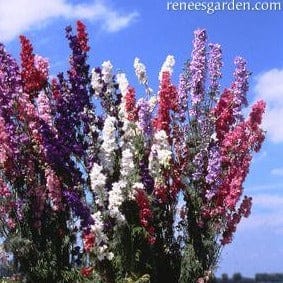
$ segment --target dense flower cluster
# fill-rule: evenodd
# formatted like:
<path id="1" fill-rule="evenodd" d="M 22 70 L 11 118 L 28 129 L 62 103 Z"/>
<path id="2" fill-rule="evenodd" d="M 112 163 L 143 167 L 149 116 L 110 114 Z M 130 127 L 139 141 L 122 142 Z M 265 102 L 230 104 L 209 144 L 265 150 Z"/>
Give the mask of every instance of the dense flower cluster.
<path id="1" fill-rule="evenodd" d="M 193 108 L 202 101 L 205 93 L 204 86 L 206 70 L 206 31 L 200 29 L 195 31 L 195 38 L 193 44 L 192 59 L 189 65 L 189 72 L 191 79 L 189 83 L 190 95 L 191 95 L 192 107 Z"/>
<path id="2" fill-rule="evenodd" d="M 108 245 L 109 239 L 105 231 L 103 217 L 101 212 L 97 210 L 92 216 L 94 223 L 91 227 L 91 231 L 94 235 L 95 239 L 94 247 L 93 248 L 94 252 L 96 255 L 98 260 L 103 260 L 106 258 L 110 260 L 112 259 L 114 255 L 113 253 L 109 251 L 109 247 Z"/>
<path id="3" fill-rule="evenodd" d="M 148 80 L 147 76 L 146 69 L 145 65 L 142 63 L 141 63 L 139 58 L 135 58 L 134 63 L 135 72 L 138 79 L 141 84 L 146 84 Z"/>
<path id="4" fill-rule="evenodd" d="M 22 46 L 21 58 L 22 62 L 21 66 L 22 68 L 21 73 L 23 84 L 23 90 L 28 93 L 35 96 L 37 92 L 46 84 L 48 75 L 48 63 L 42 57 L 34 55 L 32 46 L 29 40 L 26 37 L 22 36 L 20 38 Z"/>
<path id="5" fill-rule="evenodd" d="M 151 245 L 154 244 L 155 240 L 154 232 L 154 228 L 151 223 L 153 218 L 152 213 L 150 206 L 150 201 L 149 203 L 148 197 L 144 190 L 140 189 L 136 189 L 136 195 L 135 197 L 139 207 L 139 216 L 141 225 L 145 228 L 148 234 L 148 241 Z"/>
<path id="6" fill-rule="evenodd" d="M 115 154 L 115 149 L 117 149 L 116 132 L 116 118 L 112 116 L 107 116 L 104 122 L 104 125 L 102 131 L 102 143 L 101 147 L 100 156 L 99 156 L 104 168 L 111 174 L 113 174 L 114 170 Z"/>
<path id="7" fill-rule="evenodd" d="M 215 267 L 221 246 L 230 243 L 240 220 L 250 214 L 252 199 L 243 195 L 243 184 L 248 174 L 253 153 L 259 151 L 264 138 L 264 133 L 260 126 L 265 107 L 264 101 L 255 102 L 246 118 L 242 111 L 247 105 L 248 80 L 249 74 L 246 61 L 240 57 L 235 58 L 234 82 L 223 91 L 220 87 L 222 53 L 220 44 L 208 44 L 206 30 L 200 29 L 195 31 L 191 58 L 180 75 L 178 85 L 174 84 L 172 75 L 175 59 L 171 55 L 167 57 L 158 75 L 159 89 L 155 93 L 150 87 L 145 65 L 137 57 L 133 63 L 138 82 L 146 89 L 144 98 L 129 83 L 125 73 L 115 73 L 112 62 L 106 61 L 91 71 L 87 62 L 89 48 L 86 30 L 83 22 L 78 22 L 76 35 L 69 26 L 65 30 L 71 52 L 67 74 L 60 73 L 56 78 L 49 79 L 48 74 L 49 65 L 46 59 L 33 53 L 33 47 L 27 38 L 21 36 L 21 64 L 17 64 L 0 43 L 0 216 L 1 230 L 8 239 L 20 237 L 32 244 L 30 259 L 36 254 L 35 266 L 46 260 L 53 262 L 55 257 L 60 268 L 64 270 L 72 264 L 69 253 L 82 257 L 85 267 L 79 267 L 82 277 L 90 277 L 97 271 L 104 282 L 130 282 L 134 278 L 150 276 L 152 282 L 186 282 L 195 282 L 200 278 L 204 278 Z M 36 275 L 16 246 L 12 251 L 21 261 L 22 271 L 32 278 Z M 80 242 L 83 247 L 82 256 L 79 247 L 73 249 L 76 237 L 81 237 Z M 59 282 L 62 278 L 57 274 L 55 279 L 51 274 L 48 282 Z M 51 244 L 52 252 L 45 251 Z M 96 107 L 97 99 L 102 105 Z M 31 282 L 41 282 L 31 278 Z"/>
<path id="8" fill-rule="evenodd" d="M 152 135 L 153 130 L 152 127 L 152 121 L 151 123 L 152 117 L 152 111 L 149 102 L 143 98 L 142 98 L 137 102 L 138 110 L 138 117 L 139 121 L 138 123 L 139 127 L 143 133 L 147 138 L 150 138 Z"/>
<path id="9" fill-rule="evenodd" d="M 175 86 L 171 83 L 171 76 L 169 71 L 164 71 L 162 74 L 161 82 L 158 97 L 158 105 L 157 116 L 154 121 L 154 126 L 157 131 L 164 130 L 168 136 L 170 129 L 170 111 L 176 111 L 178 107 L 177 104 L 177 90 Z"/>
<path id="10" fill-rule="evenodd" d="M 219 87 L 220 89 L 219 80 L 222 76 L 221 72 L 222 62 L 222 53 L 221 46 L 218 44 L 210 44 L 209 46 L 210 48 L 210 52 L 208 62 L 208 69 L 210 80 L 210 92 L 213 96 L 217 96 L 219 93 Z"/>

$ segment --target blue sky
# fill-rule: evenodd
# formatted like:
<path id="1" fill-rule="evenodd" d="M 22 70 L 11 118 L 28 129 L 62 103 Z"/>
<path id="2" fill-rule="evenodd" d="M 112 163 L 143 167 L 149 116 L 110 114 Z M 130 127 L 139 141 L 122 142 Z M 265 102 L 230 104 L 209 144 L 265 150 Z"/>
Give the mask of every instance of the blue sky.
<path id="1" fill-rule="evenodd" d="M 209 41 L 221 43 L 224 53 L 223 86 L 229 86 L 232 79 L 234 56 L 241 55 L 247 59 L 249 67 L 253 74 L 250 81 L 249 101 L 252 102 L 260 98 L 264 98 L 268 106 L 263 125 L 267 131 L 267 137 L 261 152 L 255 156 L 245 187 L 246 193 L 252 196 L 254 200 L 252 215 L 240 225 L 232 244 L 223 250 L 218 274 L 227 273 L 231 275 L 239 270 L 243 275 L 252 276 L 258 272 L 283 272 L 283 136 L 283 55 L 283 4 L 281 0 L 281 11 L 219 11 L 209 15 L 203 11 L 167 11 L 167 1 L 163 0 L 80 0 L 0 0 L 0 40 L 15 57 L 19 57 L 19 34 L 25 34 L 33 42 L 36 53 L 49 58 L 51 66 L 51 73 L 55 74 L 59 71 L 66 69 L 68 53 L 67 43 L 64 37 L 65 25 L 74 24 L 77 19 L 83 20 L 87 26 L 91 41 L 90 63 L 92 67 L 99 65 L 105 60 L 110 59 L 116 69 L 125 71 L 133 85 L 138 85 L 133 68 L 133 60 L 137 55 L 147 67 L 151 85 L 156 91 L 159 70 L 166 56 L 170 53 L 176 57 L 175 78 L 179 74 L 185 61 L 190 56 L 193 31 L 200 27 L 208 30 Z"/>

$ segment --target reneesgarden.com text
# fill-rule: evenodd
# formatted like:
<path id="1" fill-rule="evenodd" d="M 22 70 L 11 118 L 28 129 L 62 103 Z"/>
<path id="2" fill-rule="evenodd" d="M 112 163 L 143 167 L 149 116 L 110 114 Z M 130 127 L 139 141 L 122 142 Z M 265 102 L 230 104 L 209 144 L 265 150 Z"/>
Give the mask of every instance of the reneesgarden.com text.
<path id="1" fill-rule="evenodd" d="M 282 6 L 280 1 L 275 1 L 267 2 L 269 1 L 262 2 L 258 2 L 252 3 L 248 1 L 243 1 L 231 0 L 229 1 L 189 1 L 167 1 L 167 7 L 166 5 L 167 10 L 172 11 L 204 11 L 208 14 L 212 14 L 218 11 L 282 11 Z"/>

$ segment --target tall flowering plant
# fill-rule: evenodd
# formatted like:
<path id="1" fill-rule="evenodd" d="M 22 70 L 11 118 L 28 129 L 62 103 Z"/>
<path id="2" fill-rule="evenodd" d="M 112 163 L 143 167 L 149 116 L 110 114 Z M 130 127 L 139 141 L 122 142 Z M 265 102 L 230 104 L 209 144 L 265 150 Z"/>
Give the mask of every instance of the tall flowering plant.
<path id="1" fill-rule="evenodd" d="M 264 138 L 264 133 L 260 126 L 265 106 L 263 101 L 255 102 L 247 118 L 242 113 L 247 104 L 248 81 L 249 75 L 245 60 L 239 57 L 235 59 L 234 78 L 230 87 L 222 90 L 219 84 L 221 78 L 222 56 L 221 46 L 217 44 L 207 44 L 206 30 L 195 30 L 192 54 L 175 86 L 172 75 L 175 59 L 171 55 L 167 57 L 158 76 L 159 88 L 156 93 L 151 89 L 145 66 L 137 57 L 134 62 L 134 69 L 139 82 L 144 88 L 145 95 L 137 94 L 135 88 L 129 84 L 126 73 L 116 72 L 110 61 L 106 61 L 99 67 L 90 70 L 87 60 L 89 48 L 84 23 L 78 22 L 75 36 L 70 26 L 65 30 L 71 51 L 67 75 L 60 73 L 55 79 L 48 78 L 48 61 L 33 53 L 33 49 L 27 38 L 21 37 L 22 50 L 20 66 L 0 45 L 0 138 L 1 232 L 6 238 L 6 248 L 13 252 L 15 261 L 29 282 L 72 282 L 71 270 L 81 270 L 76 278 L 91 278 L 96 282 L 207 282 L 216 266 L 222 247 L 232 241 L 233 235 L 242 217 L 249 217 L 251 206 L 251 198 L 243 195 L 243 184 L 248 172 L 253 153 L 259 151 Z"/>
<path id="2" fill-rule="evenodd" d="M 258 152 L 264 139 L 264 133 L 260 126 L 265 104 L 262 100 L 254 104 L 248 117 L 244 117 L 242 111 L 247 105 L 247 97 L 249 73 L 245 59 L 236 57 L 234 77 L 230 87 L 221 90 L 220 85 L 222 62 L 222 53 L 220 44 L 208 44 L 206 30 L 196 30 L 191 57 L 180 76 L 179 85 L 173 85 L 172 76 L 175 60 L 173 56 L 167 56 L 159 74 L 159 90 L 155 95 L 150 87 L 145 66 L 137 57 L 134 62 L 135 72 L 139 81 L 145 87 L 145 97 L 139 98 L 123 73 L 113 74 L 113 67 L 109 61 L 103 63 L 101 68 L 93 69 L 91 82 L 95 96 L 102 98 L 102 107 L 106 104 L 104 125 L 99 133 L 101 144 L 97 158 L 90 172 L 90 180 L 94 201 L 97 205 L 94 210 L 94 224 L 90 230 L 94 240 L 88 252 L 94 256 L 94 266 L 101 267 L 105 282 L 122 282 L 126 276 L 130 280 L 147 280 L 151 282 L 203 282 L 208 281 L 217 264 L 222 247 L 231 242 L 234 232 L 242 217 L 248 217 L 251 209 L 251 197 L 243 196 L 243 184 L 248 172 L 253 152 Z"/>
<path id="3" fill-rule="evenodd" d="M 0 177 L 1 189 L 1 232 L 5 239 L 6 248 L 13 253 L 16 271 L 24 273 L 28 282 L 58 282 L 64 278 L 64 273 L 71 269 L 70 253 L 74 244 L 76 218 L 80 219 L 83 227 L 93 223 L 89 209 L 85 202 L 84 195 L 85 180 L 79 167 L 85 158 L 85 152 L 88 144 L 86 140 L 90 134 L 89 125 L 92 118 L 87 115 L 87 111 L 91 108 L 90 104 L 88 84 L 88 65 L 86 64 L 87 40 L 83 24 L 79 22 L 77 35 L 72 35 L 70 27 L 66 30 L 72 53 L 70 60 L 70 68 L 67 79 L 61 74 L 51 81 L 48 76 L 49 62 L 43 57 L 34 54 L 32 45 L 26 37 L 21 36 L 21 63 L 19 64 L 9 55 L 1 43 L 0 48 L 0 83 L 1 157 L 0 163 L 1 169 Z"/>

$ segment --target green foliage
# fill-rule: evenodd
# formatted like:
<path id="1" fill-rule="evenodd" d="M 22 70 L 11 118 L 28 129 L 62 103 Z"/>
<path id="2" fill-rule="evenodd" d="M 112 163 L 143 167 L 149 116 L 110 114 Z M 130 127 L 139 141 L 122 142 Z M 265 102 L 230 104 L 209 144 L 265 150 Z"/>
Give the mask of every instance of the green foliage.
<path id="1" fill-rule="evenodd" d="M 79 269 L 77 268 L 70 268 L 70 269 L 63 271 L 62 274 L 63 279 L 62 283 L 64 282 L 68 282 L 85 283 L 103 283 L 101 280 L 100 276 L 95 272 L 93 272 L 91 276 L 87 277 L 85 277 L 81 274 Z"/>
<path id="2" fill-rule="evenodd" d="M 130 200 L 124 208 L 125 210 L 124 212 L 127 219 L 127 224 L 117 227 L 115 231 L 114 239 L 112 248 L 116 251 L 114 259 L 112 261 L 113 268 L 115 271 L 115 282 L 123 283 L 124 282 L 151 282 L 149 281 L 145 281 L 151 271 L 151 250 L 147 240 L 147 234 L 144 228 L 139 225 L 138 208 L 136 203 Z"/>
<path id="3" fill-rule="evenodd" d="M 202 225 L 198 225 L 199 211 L 196 209 L 201 206 L 201 199 L 197 197 L 193 193 L 188 197 L 190 198 L 188 213 L 190 213 L 190 219 L 188 216 L 188 223 L 185 224 L 185 229 L 184 233 L 188 235 L 185 244 L 184 242 L 185 248 L 182 257 L 180 276 L 179 282 L 182 283 L 192 282 L 196 282 L 200 277 L 204 277 L 211 272 L 215 268 L 220 250 L 220 247 L 215 237 L 215 233 L 213 224 L 209 222 L 203 223 Z"/>
<path id="4" fill-rule="evenodd" d="M 56 282 L 61 283 L 66 282 L 70 282 L 69 280 L 64 278 L 65 270 L 69 268 L 69 248 L 73 239 L 69 233 L 67 228 L 65 226 L 65 231 L 61 230 L 64 226 L 59 223 L 64 223 L 64 213 L 59 217 L 49 217 L 48 221 L 45 222 L 45 226 L 37 230 L 36 229 L 32 230 L 26 222 L 22 224 L 22 229 L 10 234 L 8 238 L 6 238 L 5 245 L 6 250 L 13 253 L 14 259 L 14 266 L 15 272 L 19 272 L 25 275 L 27 282 L 31 283 L 35 283 L 39 282 L 43 283 Z"/>
<path id="5" fill-rule="evenodd" d="M 179 282 L 182 283 L 189 283 L 189 280 L 193 280 L 191 281 L 195 283 L 202 271 L 202 266 L 200 261 L 196 259 L 196 254 L 194 248 L 192 244 L 187 244 L 184 252 L 181 264 L 181 270 Z"/>
<path id="6" fill-rule="evenodd" d="M 133 277 L 128 277 L 121 281 L 121 283 L 148 283 L 152 282 L 150 280 L 150 276 L 149 274 L 145 274 L 140 277 L 138 279 L 137 276 L 133 275 L 131 276 Z"/>

